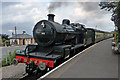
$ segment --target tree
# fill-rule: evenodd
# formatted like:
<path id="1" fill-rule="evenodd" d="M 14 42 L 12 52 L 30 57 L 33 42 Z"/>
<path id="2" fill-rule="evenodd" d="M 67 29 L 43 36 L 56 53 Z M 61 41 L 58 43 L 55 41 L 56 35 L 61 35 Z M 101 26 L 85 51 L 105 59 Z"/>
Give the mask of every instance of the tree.
<path id="1" fill-rule="evenodd" d="M 5 43 L 7 46 L 10 46 L 10 41 L 8 40 L 6 40 Z"/>
<path id="2" fill-rule="evenodd" d="M 9 39 L 9 37 L 8 39 L 9 35 L 3 34 L 2 35 L 2 39 L 10 40 Z"/>
<path id="3" fill-rule="evenodd" d="M 120 0 L 117 2 L 100 2 L 99 7 L 100 5 L 101 9 L 104 9 L 108 11 L 112 11 L 113 13 L 111 19 L 114 23 L 118 30 L 118 42 L 120 42 Z"/>
<path id="4" fill-rule="evenodd" d="M 3 44 L 6 40 L 4 37 L 2 40 L 2 42 Z"/>

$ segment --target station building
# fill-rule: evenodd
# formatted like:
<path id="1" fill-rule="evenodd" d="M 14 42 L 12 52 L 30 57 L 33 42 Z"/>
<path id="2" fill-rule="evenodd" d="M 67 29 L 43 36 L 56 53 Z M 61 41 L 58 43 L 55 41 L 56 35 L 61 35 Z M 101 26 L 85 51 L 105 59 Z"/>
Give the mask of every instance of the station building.
<path id="1" fill-rule="evenodd" d="M 17 45 L 23 45 L 34 44 L 35 42 L 34 38 L 30 35 L 28 34 L 27 34 L 24 30 L 22 34 L 16 34 L 16 35 L 12 33 L 12 37 L 8 38 L 10 39 L 10 44 L 13 45 L 15 44 L 15 39 L 17 41 Z"/>

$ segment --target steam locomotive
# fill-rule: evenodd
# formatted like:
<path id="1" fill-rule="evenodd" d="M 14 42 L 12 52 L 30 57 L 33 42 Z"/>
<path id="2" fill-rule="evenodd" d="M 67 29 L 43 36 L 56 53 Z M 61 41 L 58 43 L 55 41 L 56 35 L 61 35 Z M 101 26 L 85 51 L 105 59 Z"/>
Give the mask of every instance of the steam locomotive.
<path id="1" fill-rule="evenodd" d="M 61 60 L 64 60 L 70 57 L 71 56 L 75 55 L 76 51 L 79 51 L 79 49 L 102 40 L 105 39 L 112 37 L 112 34 L 108 32 L 105 32 L 97 30 L 90 28 L 85 28 L 85 25 L 84 25 L 77 23 L 70 23 L 70 20 L 66 19 L 65 18 L 62 22 L 62 24 L 60 24 L 54 21 L 54 14 L 48 14 L 48 20 L 42 20 L 37 23 L 34 27 L 33 32 L 33 34 L 35 41 L 38 44 L 30 44 L 26 46 L 25 51 L 20 53 L 16 53 L 15 60 L 14 58 L 13 62 L 15 65 L 21 62 L 22 63 L 26 63 L 26 72 L 29 74 L 40 72 L 44 72 L 45 71 L 49 68 L 49 69 L 54 68 L 57 63 Z"/>

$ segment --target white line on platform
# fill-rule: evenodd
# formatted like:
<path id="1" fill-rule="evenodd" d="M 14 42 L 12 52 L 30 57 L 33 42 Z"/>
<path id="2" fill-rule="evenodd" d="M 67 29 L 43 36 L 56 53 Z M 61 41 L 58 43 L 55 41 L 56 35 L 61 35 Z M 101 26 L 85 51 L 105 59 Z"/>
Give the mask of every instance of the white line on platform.
<path id="1" fill-rule="evenodd" d="M 24 73 L 23 76 L 20 77 L 21 80 L 23 78 L 29 75 Z"/>
<path id="2" fill-rule="evenodd" d="M 89 49 L 102 42 L 103 41 L 99 42 L 91 46 L 79 53 L 69 59 L 55 68 L 44 75 L 42 76 L 38 79 L 37 80 L 43 79 L 44 78 L 49 75 L 49 74 L 53 72 L 62 66 L 76 57 Z"/>

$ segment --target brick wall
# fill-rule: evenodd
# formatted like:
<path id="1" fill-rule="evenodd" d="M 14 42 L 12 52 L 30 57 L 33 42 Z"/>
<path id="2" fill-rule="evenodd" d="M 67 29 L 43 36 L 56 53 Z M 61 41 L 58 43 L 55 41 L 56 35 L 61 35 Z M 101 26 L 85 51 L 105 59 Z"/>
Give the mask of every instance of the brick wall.
<path id="1" fill-rule="evenodd" d="M 32 38 L 32 44 L 36 43 L 35 42 L 34 38 Z"/>
<path id="2" fill-rule="evenodd" d="M 32 38 L 30 39 L 17 39 L 18 43 L 18 45 L 23 45 L 24 42 L 24 45 L 33 44 L 35 43 L 35 40 Z M 15 39 L 10 39 L 10 44 L 12 44 L 12 40 L 14 43 Z"/>
<path id="3" fill-rule="evenodd" d="M 23 45 L 23 43 L 22 39 L 19 39 L 19 45 Z"/>

